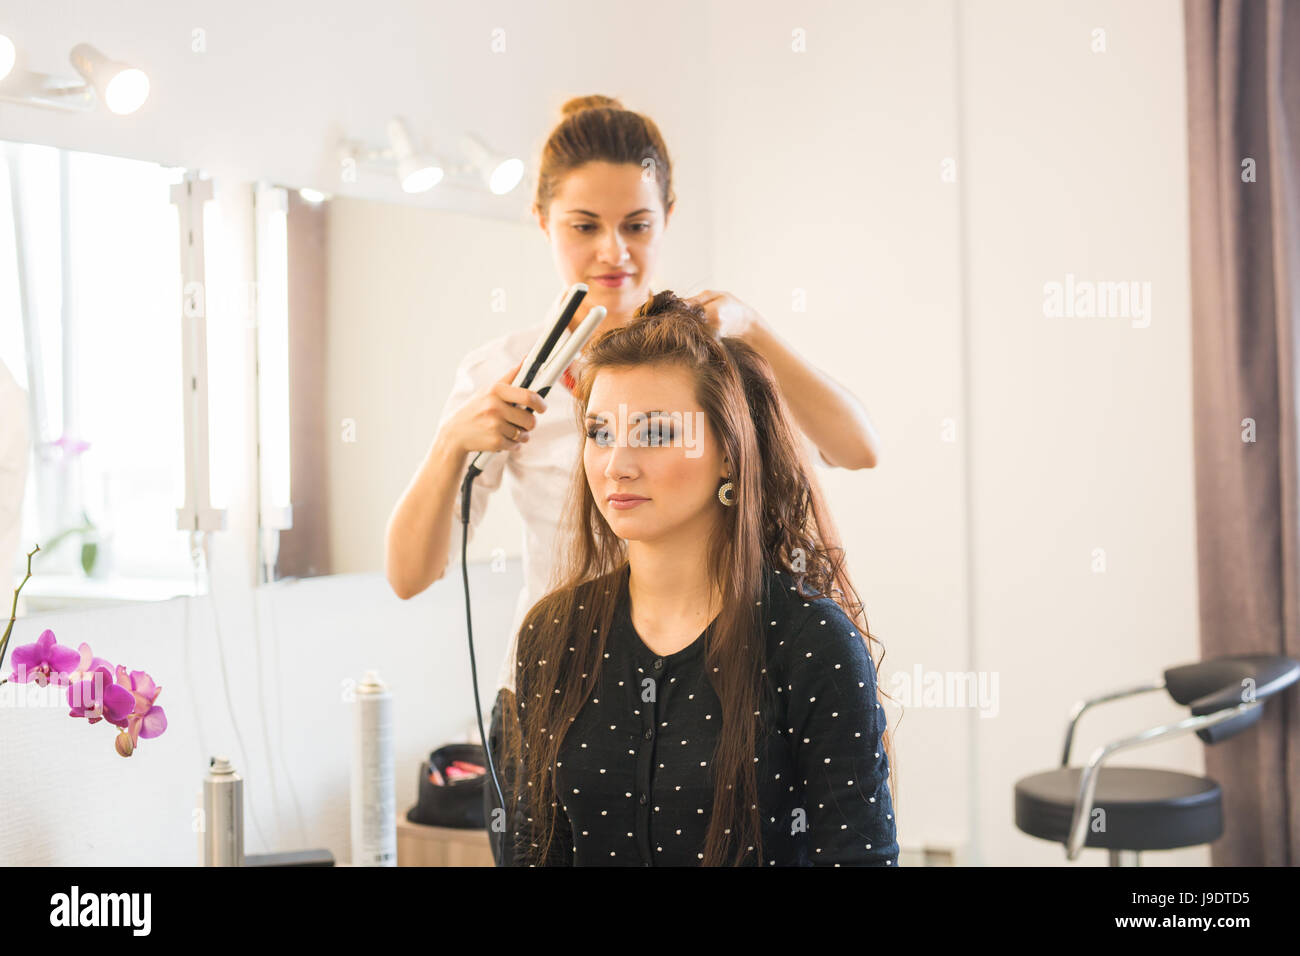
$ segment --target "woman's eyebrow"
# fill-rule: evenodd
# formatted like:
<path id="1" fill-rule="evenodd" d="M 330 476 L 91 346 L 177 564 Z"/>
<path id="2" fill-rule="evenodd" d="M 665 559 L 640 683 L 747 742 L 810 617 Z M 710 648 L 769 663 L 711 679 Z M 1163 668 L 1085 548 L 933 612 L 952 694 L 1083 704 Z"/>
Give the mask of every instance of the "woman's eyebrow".
<path id="1" fill-rule="evenodd" d="M 671 413 L 665 410 L 651 410 L 646 412 L 640 413 L 647 417 Z M 598 416 L 589 412 L 586 416 L 586 420 L 591 421 L 603 421 L 604 419 L 603 415 Z M 639 413 L 633 412 L 629 414 L 637 414 Z"/>
<path id="2" fill-rule="evenodd" d="M 599 215 L 590 211 L 581 209 L 571 209 L 567 212 L 578 214 L 589 216 L 589 217 L 599 219 Z M 624 218 L 629 218 L 646 213 L 652 213 L 653 209 L 643 208 L 627 214 Z"/>

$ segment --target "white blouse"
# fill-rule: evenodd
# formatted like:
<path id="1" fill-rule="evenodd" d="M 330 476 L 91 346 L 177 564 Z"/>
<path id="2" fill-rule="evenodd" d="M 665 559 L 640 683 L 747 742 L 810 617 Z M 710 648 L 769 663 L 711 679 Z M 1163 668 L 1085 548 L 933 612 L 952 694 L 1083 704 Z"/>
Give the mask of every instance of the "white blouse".
<path id="1" fill-rule="evenodd" d="M 500 665 L 497 687 L 515 691 L 515 661 L 517 634 L 527 611 L 559 582 L 551 581 L 558 564 L 554 550 L 561 545 L 559 535 L 562 513 L 576 468 L 580 467 L 586 435 L 575 423 L 575 398 L 560 378 L 544 396 L 548 410 L 536 415 L 536 423 L 529 440 L 513 451 L 496 453 L 472 485 L 469 522 L 469 540 L 480 524 L 490 495 L 501 487 L 503 476 L 509 474 L 509 491 L 523 520 L 522 563 L 525 584 L 517 596 L 508 649 Z M 466 354 L 461 363 L 438 424 L 438 429 L 477 392 L 506 374 L 525 357 L 546 326 L 552 324 L 550 319 L 492 340 Z M 448 567 L 460 557 L 462 519 L 458 492 L 448 547 Z M 805 436 L 809 457 L 824 469 L 833 467 Z"/>

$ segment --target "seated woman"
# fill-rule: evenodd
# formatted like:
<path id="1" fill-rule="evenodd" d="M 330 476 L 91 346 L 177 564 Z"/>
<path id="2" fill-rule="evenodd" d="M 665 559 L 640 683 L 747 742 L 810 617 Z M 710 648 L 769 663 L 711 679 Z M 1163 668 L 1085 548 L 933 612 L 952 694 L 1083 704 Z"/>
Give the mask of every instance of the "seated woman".
<path id="1" fill-rule="evenodd" d="M 582 452 L 574 476 L 556 586 L 527 613 L 518 636 L 514 720 L 507 719 L 503 766 L 511 768 L 513 865 L 897 865 L 898 847 L 889 780 L 892 755 L 860 601 L 843 608 L 832 596 L 853 593 L 817 484 L 764 358 L 736 338 L 714 338 L 702 311 L 665 290 L 641 307 L 629 325 L 605 332 L 585 354 L 576 392 Z"/>

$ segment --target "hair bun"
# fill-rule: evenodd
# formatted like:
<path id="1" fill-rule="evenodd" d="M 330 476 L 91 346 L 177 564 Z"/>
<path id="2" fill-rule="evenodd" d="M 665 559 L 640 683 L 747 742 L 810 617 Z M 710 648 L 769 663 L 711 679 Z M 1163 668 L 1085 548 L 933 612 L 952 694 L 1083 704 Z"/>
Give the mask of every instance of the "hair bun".
<path id="1" fill-rule="evenodd" d="M 614 98 L 602 95 L 589 95 L 572 98 L 565 102 L 561 109 L 562 116 L 566 117 L 584 110 L 601 108 L 624 109 L 620 101 Z"/>
<path id="2" fill-rule="evenodd" d="M 672 315 L 678 317 L 689 317 L 700 322 L 707 324 L 707 314 L 701 305 L 689 302 L 675 294 L 672 290 L 661 290 L 648 297 L 634 313 L 634 317 L 648 317 L 660 315 Z"/>

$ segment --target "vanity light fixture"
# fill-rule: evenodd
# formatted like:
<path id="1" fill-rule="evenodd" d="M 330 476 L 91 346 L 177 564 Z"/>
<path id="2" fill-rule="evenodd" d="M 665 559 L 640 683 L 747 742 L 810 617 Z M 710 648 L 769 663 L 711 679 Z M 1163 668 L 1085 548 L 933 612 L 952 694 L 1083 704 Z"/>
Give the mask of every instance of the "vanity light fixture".
<path id="1" fill-rule="evenodd" d="M 405 123 L 397 117 L 390 120 L 387 126 L 388 137 L 394 157 L 398 160 L 398 174 L 403 190 L 409 193 L 425 192 L 443 179 L 444 172 L 440 165 L 425 157 L 417 155 L 412 146 Z"/>
<path id="2" fill-rule="evenodd" d="M 512 157 L 507 157 L 492 150 L 473 134 L 466 133 L 461 136 L 461 146 L 471 163 L 470 171 L 478 173 L 494 195 L 504 195 L 512 191 L 519 183 L 523 177 L 524 167 L 522 160 Z"/>
<path id="3" fill-rule="evenodd" d="M 16 62 L 16 48 L 11 38 L 0 33 L 0 83 L 12 72 Z"/>
<path id="4" fill-rule="evenodd" d="M 81 79 L 62 78 L 29 70 L 15 70 L 18 57 L 16 47 L 8 36 L 0 36 L 0 100 L 13 103 L 73 111 L 91 111 L 101 102 L 114 114 L 125 115 L 135 112 L 148 99 L 149 79 L 141 69 L 109 58 L 92 45 L 82 42 L 72 48 L 69 59 Z"/>
<path id="5" fill-rule="evenodd" d="M 89 85 L 93 87 L 110 111 L 119 115 L 125 115 L 135 112 L 147 99 L 149 91 L 149 81 L 147 75 L 138 68 L 110 60 L 90 44 L 80 43 L 71 50 L 70 59 L 74 67 Z"/>
<path id="6" fill-rule="evenodd" d="M 428 155 L 415 150 L 406 124 L 401 118 L 393 117 L 387 124 L 388 147 L 383 149 L 371 148 L 360 142 L 344 140 L 340 148 L 340 156 L 344 164 L 366 164 L 388 171 L 395 171 L 403 190 L 408 193 L 419 193 L 426 192 L 443 179 L 444 171 L 440 164 Z"/>
<path id="7" fill-rule="evenodd" d="M 258 511 L 259 543 L 259 583 L 274 582 L 281 532 L 293 528 L 291 492 L 288 264 L 288 190 L 262 181 L 255 185 L 254 208 L 256 254 L 257 316 L 256 360 L 259 410 L 257 439 L 259 478 Z"/>

